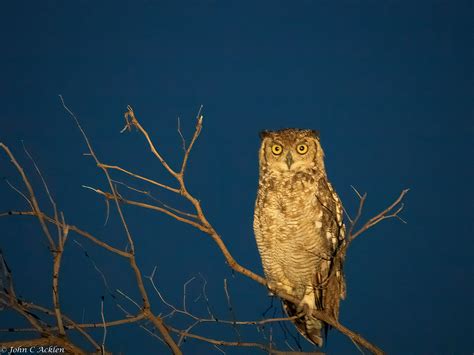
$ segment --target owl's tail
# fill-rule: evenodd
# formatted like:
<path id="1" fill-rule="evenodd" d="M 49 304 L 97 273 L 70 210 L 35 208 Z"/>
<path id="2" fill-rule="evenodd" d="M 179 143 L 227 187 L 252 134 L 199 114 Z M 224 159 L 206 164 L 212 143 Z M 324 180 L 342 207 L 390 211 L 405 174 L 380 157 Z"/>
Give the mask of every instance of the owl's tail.
<path id="1" fill-rule="evenodd" d="M 327 333 L 328 325 L 321 321 L 311 315 L 306 315 L 293 321 L 299 333 L 309 341 L 317 346 L 322 347 L 323 343 L 324 343 L 323 338 Z M 283 300 L 283 306 L 289 318 L 298 315 L 298 311 L 296 306 L 293 303 Z"/>

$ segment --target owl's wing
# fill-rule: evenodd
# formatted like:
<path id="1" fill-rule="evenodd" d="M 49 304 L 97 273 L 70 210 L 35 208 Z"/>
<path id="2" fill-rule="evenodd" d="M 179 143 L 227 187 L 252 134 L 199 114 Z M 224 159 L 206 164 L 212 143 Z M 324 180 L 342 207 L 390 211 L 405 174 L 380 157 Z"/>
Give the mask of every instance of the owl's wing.
<path id="1" fill-rule="evenodd" d="M 321 229 L 319 237 L 326 238 L 325 249 L 318 251 L 324 260 L 313 267 L 317 268 L 313 282 L 313 286 L 316 309 L 324 310 L 331 315 L 337 320 L 339 315 L 339 305 L 340 299 L 345 299 L 345 283 L 343 271 L 344 255 L 339 252 L 340 248 L 344 246 L 345 240 L 345 227 L 343 221 L 343 208 L 339 198 L 330 184 L 326 179 L 321 179 L 317 199 L 319 206 L 318 211 L 322 211 L 322 215 L 319 214 L 317 222 L 321 222 Z M 329 328 L 327 324 L 311 315 L 306 315 L 293 321 L 298 331 L 302 335 L 309 341 L 316 345 L 321 346 Z M 290 317 L 298 314 L 301 310 L 295 305 L 287 301 L 283 301 L 284 310 Z"/>
<path id="2" fill-rule="evenodd" d="M 319 193 L 323 192 L 321 196 L 317 196 L 318 202 L 321 204 L 324 216 L 323 219 L 327 223 L 323 223 L 321 229 L 321 236 L 326 237 L 328 242 L 328 259 L 326 263 L 323 263 L 324 267 L 318 270 L 314 284 L 316 291 L 316 301 L 319 306 L 338 319 L 339 313 L 339 300 L 345 298 L 346 292 L 345 282 L 343 268 L 345 253 L 339 253 L 345 242 L 345 227 L 343 221 L 343 207 L 339 197 L 329 182 L 325 179 L 320 179 Z"/>

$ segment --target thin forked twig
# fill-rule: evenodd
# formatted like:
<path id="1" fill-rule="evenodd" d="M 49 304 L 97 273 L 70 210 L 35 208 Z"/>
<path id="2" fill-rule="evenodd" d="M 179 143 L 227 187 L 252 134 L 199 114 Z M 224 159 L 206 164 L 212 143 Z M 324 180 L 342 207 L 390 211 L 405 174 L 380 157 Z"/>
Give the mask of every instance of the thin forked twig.
<path id="1" fill-rule="evenodd" d="M 101 316 L 103 327 L 103 335 L 101 347 L 101 351 L 104 355 L 105 351 L 105 345 L 107 334 L 107 327 L 105 319 L 104 310 L 104 298 L 102 295 L 101 302 Z"/>
<path id="2" fill-rule="evenodd" d="M 178 115 L 177 120 L 177 130 L 179 135 L 181 139 L 183 152 L 186 152 L 186 142 L 181 130 L 181 127 L 180 118 Z"/>
<path id="3" fill-rule="evenodd" d="M 59 216 L 56 203 L 50 191 L 47 183 L 41 171 L 32 156 L 27 149 L 25 145 L 23 139 L 22 141 L 23 149 L 35 168 L 36 171 L 42 182 L 44 189 L 53 208 L 54 216 L 55 220 L 59 222 Z M 58 224 L 57 226 L 58 240 L 59 240 L 61 244 L 61 229 Z"/>
<path id="4" fill-rule="evenodd" d="M 56 248 L 54 241 L 44 220 L 42 216 L 41 211 L 32 186 L 28 178 L 23 169 L 7 146 L 0 142 L 0 146 L 6 153 L 9 157 L 11 162 L 15 167 L 21 176 L 24 183 L 28 191 L 30 196 L 29 200 L 31 203 L 32 210 L 37 213 L 36 215 L 40 223 L 42 229 L 49 242 L 50 250 L 55 250 Z"/>
<path id="5" fill-rule="evenodd" d="M 238 341 L 241 341 L 241 335 L 237 326 L 237 320 L 233 305 L 231 299 L 230 294 L 228 288 L 227 280 L 228 279 L 224 278 L 224 289 L 228 306 L 230 314 L 231 314 L 234 325 L 233 327 L 236 333 Z"/>
<path id="6" fill-rule="evenodd" d="M 370 219 L 356 232 L 350 235 L 349 242 L 351 242 L 357 237 L 365 231 L 372 227 L 381 221 L 388 218 L 399 218 L 402 222 L 407 223 L 397 215 L 403 210 L 404 205 L 405 204 L 401 203 L 405 196 L 409 191 L 409 189 L 404 189 L 395 201 L 385 209 L 375 216 Z M 394 208 L 400 204 L 400 206 L 394 213 L 390 213 L 394 210 Z M 362 199 L 360 205 L 363 205 L 363 201 L 365 201 L 365 193 Z M 359 210 L 362 208 L 360 206 Z"/>

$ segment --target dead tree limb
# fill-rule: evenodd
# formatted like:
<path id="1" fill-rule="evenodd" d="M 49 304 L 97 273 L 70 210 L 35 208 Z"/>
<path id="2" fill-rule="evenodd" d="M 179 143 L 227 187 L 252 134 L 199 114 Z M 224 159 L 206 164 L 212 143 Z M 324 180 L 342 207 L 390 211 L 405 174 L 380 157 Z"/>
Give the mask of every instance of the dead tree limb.
<path id="1" fill-rule="evenodd" d="M 150 151 L 175 181 L 177 186 L 170 186 L 146 177 L 117 165 L 105 164 L 99 159 L 79 121 L 60 95 L 61 103 L 77 126 L 97 167 L 104 173 L 110 191 L 103 191 L 97 188 L 86 187 L 113 202 L 118 212 L 130 250 L 123 250 L 106 243 L 89 233 L 65 221 L 64 214 L 60 214 L 40 171 L 30 154 L 26 151 L 42 180 L 43 184 L 54 210 L 54 216 L 49 216 L 41 209 L 29 179 L 11 151 L 5 144 L 0 143 L 0 148 L 4 151 L 19 174 L 28 192 L 28 196 L 24 196 L 32 209 L 27 211 L 11 211 L 0 213 L 0 217 L 12 215 L 37 217 L 53 256 L 53 310 L 18 300 L 15 294 L 12 282 L 8 291 L 0 291 L 0 301 L 12 308 L 28 320 L 32 327 L 19 329 L 18 331 L 35 331 L 40 333 L 44 338 L 28 340 L 28 344 L 56 342 L 75 353 L 83 352 L 67 339 L 66 330 L 73 329 L 77 330 L 93 345 L 97 352 L 104 352 L 105 334 L 107 327 L 147 320 L 159 331 L 161 340 L 168 346 L 173 354 L 181 354 L 180 344 L 184 337 L 194 338 L 218 346 L 231 346 L 254 347 L 272 354 L 303 354 L 298 352 L 286 352 L 273 349 L 271 340 L 269 345 L 241 341 L 238 333 L 239 341 L 225 341 L 202 336 L 190 332 L 194 327 L 200 324 L 217 320 L 209 311 L 211 318 L 200 318 L 188 311 L 183 301 L 183 308 L 179 308 L 166 301 L 153 282 L 153 277 L 148 277 L 163 303 L 170 307 L 171 311 L 167 316 L 158 316 L 152 311 L 149 296 L 144 285 L 142 273 L 135 260 L 136 251 L 132 234 L 121 206 L 128 205 L 148 209 L 165 214 L 183 223 L 190 225 L 208 235 L 220 250 L 230 268 L 260 284 L 282 299 L 298 304 L 300 300 L 280 289 L 261 276 L 241 265 L 235 260 L 220 235 L 206 217 L 200 202 L 186 187 L 185 174 L 193 148 L 202 130 L 203 120 L 200 108 L 197 118 L 194 133 L 187 146 L 178 121 L 178 132 L 182 140 L 183 156 L 179 169 L 173 169 L 157 148 L 147 131 L 137 119 L 132 108 L 128 106 L 125 115 L 125 126 L 122 132 L 131 131 L 134 127 L 143 136 Z M 69 233 L 75 233 L 93 242 L 98 246 L 126 259 L 134 273 L 142 303 L 133 301 L 141 310 L 135 315 L 127 313 L 125 318 L 106 322 L 102 311 L 102 322 L 82 324 L 75 322 L 61 313 L 58 287 L 61 259 Z M 172 192 L 190 202 L 195 210 L 191 213 L 176 209 L 155 199 L 159 206 L 123 197 L 117 190 L 116 182 L 110 175 L 112 171 L 122 173 L 130 177 Z M 403 208 L 403 200 L 409 189 L 403 190 L 395 201 L 386 208 L 363 224 L 356 232 L 355 229 L 361 217 L 367 194 L 362 195 L 354 189 L 359 199 L 359 206 L 354 218 L 348 217 L 350 222 L 348 235 L 346 241 L 337 253 L 336 257 L 344 258 L 348 247 L 357 237 L 383 220 L 390 218 L 397 218 L 404 222 L 399 215 Z M 360 335 L 341 324 L 337 319 L 323 311 L 315 310 L 313 315 L 340 331 L 354 342 L 375 354 L 383 354 L 383 351 Z M 184 330 L 175 328 L 165 323 L 164 318 L 176 313 L 181 313 L 192 319 L 193 323 Z M 45 328 L 27 309 L 33 309 L 56 317 L 56 326 Z M 276 321 L 288 321 L 292 318 L 278 318 L 255 321 L 238 321 L 232 309 L 232 320 L 220 322 L 235 325 L 259 325 Z M 101 346 L 86 333 L 84 329 L 104 327 L 104 337 Z M 55 226 L 58 234 L 56 243 L 48 228 L 48 224 Z M 151 197 L 149 192 L 136 189 L 126 184 L 121 183 L 129 189 Z M 231 303 L 226 284 L 225 288 L 229 307 Z M 180 340 L 176 343 L 171 334 L 178 334 Z M 318 351 L 304 354 L 322 354 Z M 0 345 L 17 343 L 9 342 Z"/>

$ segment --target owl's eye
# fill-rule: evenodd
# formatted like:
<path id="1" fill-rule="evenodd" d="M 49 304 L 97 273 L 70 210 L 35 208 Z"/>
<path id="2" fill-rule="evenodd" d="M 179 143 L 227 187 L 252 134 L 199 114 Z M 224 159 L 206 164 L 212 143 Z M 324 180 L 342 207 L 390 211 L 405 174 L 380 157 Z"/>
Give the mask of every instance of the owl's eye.
<path id="1" fill-rule="evenodd" d="M 274 144 L 271 149 L 273 154 L 278 155 L 280 155 L 282 153 L 283 149 L 283 147 L 279 144 Z"/>
<path id="2" fill-rule="evenodd" d="M 299 144 L 296 149 L 299 154 L 305 154 L 308 150 L 308 146 L 305 144 Z"/>

